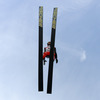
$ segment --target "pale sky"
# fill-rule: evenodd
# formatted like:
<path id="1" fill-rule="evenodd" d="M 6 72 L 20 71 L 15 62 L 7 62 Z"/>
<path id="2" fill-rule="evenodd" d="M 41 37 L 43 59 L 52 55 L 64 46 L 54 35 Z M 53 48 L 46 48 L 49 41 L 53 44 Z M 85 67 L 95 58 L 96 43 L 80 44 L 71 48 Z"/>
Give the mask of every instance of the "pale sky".
<path id="1" fill-rule="evenodd" d="M 100 40 L 100 30 L 99 25 L 100 27 L 100 1 L 98 0 L 47 0 L 8 0 L 0 0 L 0 100 L 100 100 L 100 44 L 99 46 Z M 38 92 L 38 24 L 39 6 L 43 6 L 44 13 L 43 20 L 44 18 L 43 28 L 44 36 L 43 45 L 46 46 L 47 42 L 50 41 L 52 21 L 53 8 L 58 6 L 58 12 L 57 21 L 55 47 L 56 45 L 58 56 L 58 64 L 54 63 L 53 84 L 52 95 L 46 93 L 47 89 L 48 62 L 44 67 L 44 92 Z"/>

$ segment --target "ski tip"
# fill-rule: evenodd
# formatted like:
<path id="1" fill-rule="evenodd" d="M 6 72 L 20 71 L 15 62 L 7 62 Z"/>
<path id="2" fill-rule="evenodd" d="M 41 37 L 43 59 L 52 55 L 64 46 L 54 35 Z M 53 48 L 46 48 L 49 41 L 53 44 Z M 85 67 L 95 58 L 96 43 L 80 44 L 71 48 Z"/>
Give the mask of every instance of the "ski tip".
<path id="1" fill-rule="evenodd" d="M 53 15 L 52 28 L 55 29 L 56 29 L 56 25 L 57 13 L 57 8 L 54 8 Z"/>
<path id="2" fill-rule="evenodd" d="M 39 26 L 42 27 L 43 27 L 43 6 L 40 6 L 39 9 Z"/>
<path id="3" fill-rule="evenodd" d="M 56 7 L 53 9 L 58 9 L 58 7 Z"/>
<path id="4" fill-rule="evenodd" d="M 39 8 L 43 8 L 43 6 L 39 6 Z"/>

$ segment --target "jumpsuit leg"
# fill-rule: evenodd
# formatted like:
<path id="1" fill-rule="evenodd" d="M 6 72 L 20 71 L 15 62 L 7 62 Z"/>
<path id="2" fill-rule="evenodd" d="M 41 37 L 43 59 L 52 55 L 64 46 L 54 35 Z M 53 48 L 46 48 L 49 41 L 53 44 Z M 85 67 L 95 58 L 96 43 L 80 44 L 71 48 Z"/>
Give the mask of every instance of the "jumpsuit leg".
<path id="1" fill-rule="evenodd" d="M 43 55 L 43 59 L 47 56 L 51 55 L 50 54 L 50 52 L 44 52 Z"/>

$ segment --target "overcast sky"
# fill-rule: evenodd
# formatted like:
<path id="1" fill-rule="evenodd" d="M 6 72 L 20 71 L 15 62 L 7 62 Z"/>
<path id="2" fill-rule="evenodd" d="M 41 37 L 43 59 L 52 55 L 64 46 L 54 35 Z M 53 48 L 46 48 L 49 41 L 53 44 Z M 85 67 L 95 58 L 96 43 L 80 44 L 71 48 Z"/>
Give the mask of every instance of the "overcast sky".
<path id="1" fill-rule="evenodd" d="M 100 1 L 98 0 L 0 0 L 0 100 L 100 100 Z M 44 41 L 43 46 L 44 44 L 44 48 L 49 40 L 50 41 L 52 21 L 53 8 L 58 7 L 57 25 L 56 34 L 56 41 L 55 45 L 57 49 L 58 57 L 58 64 L 54 63 L 53 84 L 53 89 L 51 95 L 46 94 L 47 88 L 48 63 L 48 61 L 44 67 L 44 92 L 38 92 L 38 24 L 39 6 L 43 6 L 44 13 L 43 19 L 44 19 L 43 23 Z"/>

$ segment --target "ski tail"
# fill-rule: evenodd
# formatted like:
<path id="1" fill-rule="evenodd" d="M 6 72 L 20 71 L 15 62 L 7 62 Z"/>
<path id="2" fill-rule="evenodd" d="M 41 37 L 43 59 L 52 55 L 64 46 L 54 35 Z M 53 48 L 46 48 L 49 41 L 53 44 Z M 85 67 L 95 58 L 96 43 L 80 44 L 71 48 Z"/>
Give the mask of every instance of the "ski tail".
<path id="1" fill-rule="evenodd" d="M 38 91 L 43 91 L 43 8 L 41 5 L 39 8 L 39 47 L 38 54 L 39 52 L 38 57 L 39 55 L 38 60 Z"/>
<path id="2" fill-rule="evenodd" d="M 50 55 L 49 64 L 48 77 L 47 89 L 47 93 L 50 94 L 52 93 L 52 85 L 53 71 L 53 62 L 54 58 L 53 60 L 54 55 L 54 51 L 55 39 L 56 27 L 57 13 L 57 8 L 54 8 L 53 13 L 52 27 L 51 38 L 51 44 Z"/>

